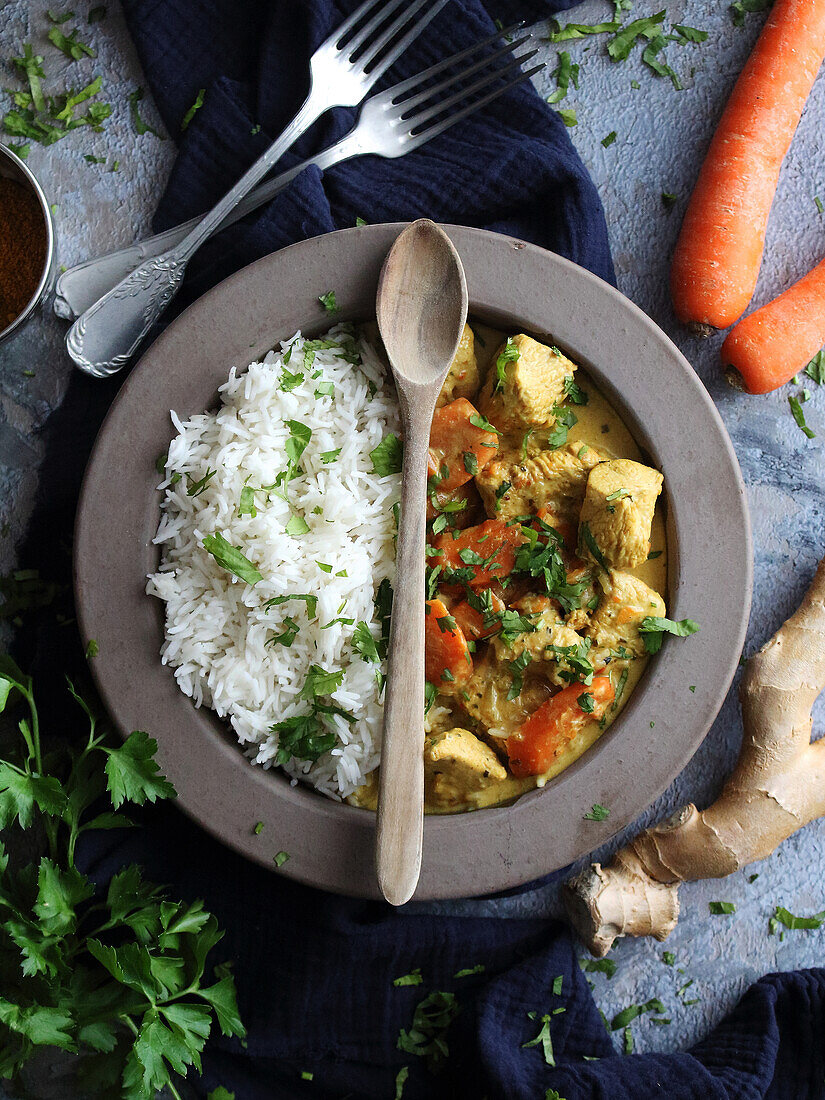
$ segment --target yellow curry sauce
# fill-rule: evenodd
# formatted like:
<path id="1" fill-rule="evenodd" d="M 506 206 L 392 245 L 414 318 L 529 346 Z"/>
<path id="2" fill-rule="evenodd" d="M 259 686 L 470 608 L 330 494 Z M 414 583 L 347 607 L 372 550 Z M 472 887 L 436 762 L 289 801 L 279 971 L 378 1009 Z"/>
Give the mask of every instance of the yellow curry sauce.
<path id="1" fill-rule="evenodd" d="M 473 340 L 467 328 L 458 357 L 474 350 L 480 384 L 474 393 L 455 389 L 451 371 L 440 404 L 448 404 L 459 393 L 467 397 L 474 407 L 489 410 L 479 423 L 489 422 L 498 428 L 494 413 L 504 425 L 494 460 L 472 479 L 479 486 L 487 514 L 476 501 L 472 520 L 450 519 L 460 527 L 474 520 L 476 526 L 495 517 L 499 508 L 507 515 L 513 511 L 499 485 L 500 500 L 491 495 L 490 486 L 495 483 L 495 461 L 500 460 L 506 473 L 506 463 L 558 453 L 550 462 L 568 459 L 574 463 L 584 447 L 583 461 L 594 464 L 581 475 L 582 494 L 587 482 L 586 502 L 550 497 L 545 515 L 551 523 L 574 510 L 581 520 L 582 509 L 592 516 L 598 542 L 605 544 L 608 557 L 597 563 L 583 542 L 580 521 L 577 550 L 565 552 L 569 577 L 582 577 L 585 566 L 593 574 L 591 606 L 566 612 L 557 602 L 550 617 L 559 621 L 551 629 L 560 631 L 557 641 L 565 642 L 576 635 L 563 635 L 566 628 L 575 629 L 591 648 L 588 653 L 597 677 L 608 677 L 614 696 L 599 716 L 578 715 L 574 733 L 559 742 L 545 768 L 535 774 L 512 774 L 519 769 L 507 757 L 514 744 L 518 746 L 519 728 L 512 719 L 509 727 L 497 728 L 484 710 L 475 706 L 474 684 L 489 670 L 490 677 L 510 677 L 503 683 L 512 683 L 512 664 L 507 659 L 533 647 L 535 656 L 525 665 L 521 722 L 576 677 L 563 656 L 548 660 L 548 651 L 536 653 L 543 616 L 537 613 L 529 615 L 535 634 L 528 633 L 503 644 L 500 639 L 477 640 L 472 658 L 475 667 L 468 691 L 460 684 L 443 683 L 425 718 L 426 813 L 455 813 L 510 802 L 527 791 L 543 785 L 574 762 L 601 736 L 622 710 L 644 670 L 648 660 L 638 627 L 642 615 L 663 616 L 666 610 L 660 594 L 665 591 L 667 576 L 666 534 L 661 500 L 652 512 L 658 488 L 647 494 L 647 515 L 641 521 L 634 513 L 637 539 L 644 538 L 643 548 L 632 543 L 633 535 L 625 514 L 599 516 L 590 498 L 607 502 L 605 513 L 625 513 L 634 508 L 632 492 L 621 486 L 622 479 L 646 477 L 660 486 L 662 478 L 647 466 L 627 427 L 587 374 L 549 344 L 540 344 L 521 334 L 508 340 L 506 334 L 472 322 Z M 517 388 L 519 355 L 558 356 L 586 397 L 586 403 L 572 403 L 576 388 L 553 405 L 557 417 L 569 409 L 577 421 L 568 427 L 565 448 L 553 446 L 555 439 L 547 435 L 546 404 L 541 409 L 530 392 L 513 396 L 514 413 L 508 403 L 508 387 Z M 514 573 L 510 575 L 511 603 L 507 585 L 497 590 L 508 607 L 531 608 L 547 601 L 542 584 Z M 624 640 L 617 648 L 608 649 L 597 625 L 603 603 L 611 598 L 615 605 L 629 591 L 631 607 L 619 606 L 618 621 L 627 620 L 619 629 Z M 373 771 L 365 784 L 348 799 L 352 804 L 375 810 L 378 773 Z M 429 594 L 444 599 L 450 613 L 462 597 L 448 584 L 446 596 L 440 589 Z M 427 539 L 433 547 L 446 546 L 449 554 L 450 540 L 464 536 L 460 529 L 453 534 L 448 533 Z M 622 519 L 626 523 L 616 539 L 605 526 Z M 614 484 L 619 487 L 599 498 L 597 479 L 608 489 Z M 440 497 L 441 501 L 464 494 L 467 486 Z M 576 686 L 587 692 L 586 676 Z M 639 481 L 638 500 L 646 495 Z M 431 569 L 439 558 L 427 557 Z M 548 463 L 548 486 L 554 474 Z M 509 347 L 502 363 L 498 356 Z M 437 477 L 431 479 L 431 487 L 438 485 Z M 540 519 L 532 524 L 542 530 Z M 503 703 L 504 712 L 514 709 Z M 592 469 L 600 471 L 591 480 Z M 525 582 L 531 590 L 524 594 Z"/>

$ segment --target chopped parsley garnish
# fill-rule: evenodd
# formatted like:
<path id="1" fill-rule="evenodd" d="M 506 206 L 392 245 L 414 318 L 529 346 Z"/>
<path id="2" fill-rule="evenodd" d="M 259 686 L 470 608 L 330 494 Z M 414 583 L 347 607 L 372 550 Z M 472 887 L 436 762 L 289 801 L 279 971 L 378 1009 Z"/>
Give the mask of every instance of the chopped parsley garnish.
<path id="1" fill-rule="evenodd" d="M 335 461 L 341 452 L 342 448 L 338 448 L 326 452 L 322 452 L 319 456 L 323 464 L 330 464 L 331 462 Z"/>
<path id="2" fill-rule="evenodd" d="M 400 439 L 393 434 L 388 434 L 381 443 L 376 446 L 370 453 L 374 473 L 379 476 L 386 476 L 401 472 L 403 457 L 403 445 Z"/>
<path id="3" fill-rule="evenodd" d="M 608 568 L 604 558 L 587 522 L 582 522 L 579 527 L 580 537 L 580 541 L 600 567 L 606 572 L 608 572 Z"/>
<path id="4" fill-rule="evenodd" d="M 531 1040 L 522 1044 L 523 1049 L 539 1046 L 541 1046 L 545 1063 L 550 1066 L 556 1066 L 550 1029 L 551 1014 L 545 1014 L 540 1017 L 541 1027 L 539 1033 Z M 537 1019 L 537 1013 L 531 1012 L 527 1014 L 530 1019 Z"/>
<path id="5" fill-rule="evenodd" d="M 286 370 L 282 370 L 281 381 L 278 387 L 284 392 L 290 392 L 303 382 L 305 375 L 301 372 L 291 372 Z M 285 358 L 283 362 L 288 362 Z"/>
<path id="6" fill-rule="evenodd" d="M 699 625 L 691 619 L 676 621 L 663 617 L 647 616 L 639 626 L 639 630 L 642 635 L 647 654 L 655 654 L 661 649 L 664 632 L 679 637 L 687 637 L 699 631 Z"/>
<path id="7" fill-rule="evenodd" d="M 332 290 L 319 296 L 318 300 L 326 312 L 332 314 L 339 312 L 339 308 L 336 302 L 336 294 L 334 290 Z"/>
<path id="8" fill-rule="evenodd" d="M 488 419 L 481 414 L 472 414 L 469 419 L 470 424 L 486 431 L 500 435 L 501 434 Z"/>
<path id="9" fill-rule="evenodd" d="M 273 858 L 275 865 L 280 868 L 282 866 L 290 859 L 289 854 L 285 851 L 279 851 Z"/>
<path id="10" fill-rule="evenodd" d="M 654 560 L 658 558 L 662 555 L 662 550 L 656 551 L 651 551 L 648 555 L 646 560 L 651 561 L 649 560 Z"/>
<path id="11" fill-rule="evenodd" d="M 401 987 L 414 986 L 422 984 L 423 980 L 420 966 L 407 974 L 394 979 L 392 983 L 394 987 Z"/>
<path id="12" fill-rule="evenodd" d="M 280 644 L 288 648 L 292 645 L 299 632 L 299 624 L 292 617 L 286 616 L 282 625 L 286 628 L 280 634 L 272 636 L 266 640 L 265 647 L 269 648 L 277 644 Z"/>
<path id="13" fill-rule="evenodd" d="M 78 28 L 73 29 L 67 37 L 56 24 L 49 28 L 47 37 L 51 43 L 71 60 L 79 61 L 84 57 L 96 57 L 96 51 L 90 46 L 77 38 Z M 72 13 L 68 13 L 66 18 L 70 18 Z M 62 19 L 61 23 L 66 21 Z"/>
<path id="14" fill-rule="evenodd" d="M 627 1027 L 633 1020 L 646 1013 L 655 1012 L 659 1014 L 663 1014 L 665 1010 L 664 1006 L 659 998 L 654 998 L 642 1004 L 631 1005 L 626 1008 L 615 1015 L 611 1022 L 611 1030 L 615 1031 Z"/>
<path id="15" fill-rule="evenodd" d="M 273 597 L 265 602 L 264 607 L 268 610 L 272 607 L 279 606 L 290 601 L 298 600 L 306 603 L 307 616 L 310 621 L 316 618 L 318 597 L 313 594 L 291 594 L 287 595 Z"/>
<path id="16" fill-rule="evenodd" d="M 628 58 L 633 47 L 640 37 L 650 40 L 658 36 L 658 26 L 663 22 L 666 11 L 662 10 L 652 16 L 639 18 L 624 26 L 615 34 L 607 46 L 607 53 L 614 62 L 624 61 Z"/>
<path id="17" fill-rule="evenodd" d="M 571 410 L 564 407 L 556 405 L 552 410 L 555 418 L 552 431 L 548 434 L 548 445 L 553 448 L 557 448 L 563 446 L 567 441 L 569 428 L 573 427 L 577 422 L 577 417 Z"/>
<path id="18" fill-rule="evenodd" d="M 572 376 L 568 376 L 563 380 L 564 392 L 571 402 L 576 405 L 583 406 L 587 404 L 590 396 L 575 382 Z"/>
<path id="19" fill-rule="evenodd" d="M 285 525 L 285 532 L 292 537 L 299 537 L 309 532 L 310 527 L 304 518 L 297 514 L 293 514 Z"/>
<path id="20" fill-rule="evenodd" d="M 446 1039 L 446 1034 L 451 1024 L 460 1011 L 460 1005 L 452 992 L 434 991 L 418 1003 L 414 1011 L 412 1023 L 409 1031 L 402 1029 L 397 1040 L 397 1049 L 426 1059 L 429 1072 L 438 1072 L 450 1054 Z"/>
<path id="21" fill-rule="evenodd" d="M 478 473 L 479 466 L 477 457 L 473 451 L 465 451 L 463 454 L 463 461 L 466 472 L 473 476 Z"/>
<path id="22" fill-rule="evenodd" d="M 819 196 L 814 196 L 814 202 L 816 206 L 819 213 L 821 214 L 825 213 L 825 206 Z"/>
<path id="23" fill-rule="evenodd" d="M 813 915 L 809 917 L 801 917 L 793 915 L 785 907 L 776 907 L 773 915 L 770 920 L 770 930 L 772 935 L 775 931 L 778 924 L 782 924 L 786 928 L 792 930 L 819 930 L 825 922 L 825 911 Z"/>
<path id="24" fill-rule="evenodd" d="M 86 647 L 85 653 L 86 659 L 91 659 L 95 657 L 99 654 L 99 643 L 94 639 L 90 639 Z"/>
<path id="25" fill-rule="evenodd" d="M 694 43 L 703 43 L 708 37 L 708 32 L 699 29 L 684 25 L 677 24 L 672 28 L 676 33 L 687 42 Z"/>
<path id="26" fill-rule="evenodd" d="M 203 106 L 206 90 L 204 87 L 197 91 L 196 99 L 187 111 L 181 122 L 181 131 L 185 131 L 188 127 L 197 111 Z"/>
<path id="27" fill-rule="evenodd" d="M 555 113 L 557 113 L 566 127 L 570 128 L 575 127 L 578 123 L 577 114 L 575 109 L 560 109 Z"/>
<path id="28" fill-rule="evenodd" d="M 520 357 L 520 350 L 514 345 L 512 337 L 508 337 L 502 349 L 497 356 L 495 363 L 496 380 L 492 391 L 494 394 L 503 390 L 507 379 L 507 363 L 517 361 Z M 471 423 L 474 421 L 471 416 Z"/>
<path id="29" fill-rule="evenodd" d="M 546 40 L 553 43 L 582 38 L 587 36 L 611 33 L 619 30 L 621 25 L 618 21 L 605 22 L 598 24 L 577 24 L 571 23 L 561 27 L 557 19 L 551 19 L 551 26 L 555 25 L 555 29 L 551 33 Z"/>
<path id="30" fill-rule="evenodd" d="M 600 972 L 605 974 L 608 980 L 614 976 L 619 966 L 613 958 L 602 958 L 600 959 L 583 959 L 580 963 L 581 969 L 586 972 Z"/>
<path id="31" fill-rule="evenodd" d="M 299 696 L 300 699 L 309 699 L 329 695 L 341 685 L 344 675 L 344 670 L 330 672 L 317 665 L 313 664 L 310 668 Z"/>
<path id="32" fill-rule="evenodd" d="M 137 87 L 128 97 L 132 119 L 138 135 L 143 135 L 148 132 L 160 138 L 161 136 L 155 129 L 143 120 L 140 114 L 139 105 L 144 96 L 144 92 L 142 87 Z"/>
<path id="33" fill-rule="evenodd" d="M 684 90 L 680 79 L 674 70 L 665 62 L 659 60 L 658 55 L 667 43 L 667 38 L 660 34 L 652 38 L 642 53 L 642 60 L 657 77 L 669 77 L 676 90 Z"/>
<path id="34" fill-rule="evenodd" d="M 594 803 L 592 806 L 590 811 L 584 815 L 584 819 L 587 820 L 598 821 L 598 822 L 606 820 L 610 814 L 610 809 L 599 803 Z"/>
<path id="35" fill-rule="evenodd" d="M 231 545 L 221 533 L 204 537 L 202 545 L 212 556 L 218 565 L 247 583 L 253 586 L 264 578 L 252 561 L 243 554 L 241 550 Z"/>
<path id="36" fill-rule="evenodd" d="M 553 104 L 559 102 L 565 98 L 568 92 L 571 82 L 577 90 L 579 86 L 579 65 L 571 62 L 570 53 L 561 50 L 558 55 L 558 64 L 552 75 L 556 77 L 557 89 L 547 99 L 548 104 Z"/>
<path id="37" fill-rule="evenodd" d="M 736 907 L 735 903 L 726 901 L 709 901 L 709 912 L 713 915 L 730 915 L 736 912 Z"/>
<path id="38" fill-rule="evenodd" d="M 264 828 L 264 824 L 262 821 L 258 821 L 255 825 L 253 831 L 254 835 L 260 835 Z"/>
<path id="39" fill-rule="evenodd" d="M 352 647 L 364 661 L 379 664 L 381 659 L 376 641 L 371 634 L 368 624 L 359 620 L 352 635 Z"/>
<path id="40" fill-rule="evenodd" d="M 662 960 L 665 965 L 670 966 L 675 965 L 676 957 L 674 953 L 669 951 L 664 951 L 662 955 Z"/>
<path id="41" fill-rule="evenodd" d="M 216 475 L 217 471 L 207 468 L 207 473 L 200 480 L 194 481 L 187 473 L 187 495 L 194 498 L 200 496 L 207 488 L 212 478 Z"/>
<path id="42" fill-rule="evenodd" d="M 606 137 L 602 139 L 601 143 L 603 147 L 607 148 L 615 142 L 617 138 L 617 132 L 614 130 L 609 133 Z"/>
<path id="43" fill-rule="evenodd" d="M 583 692 L 577 699 L 578 707 L 585 713 L 593 713 L 595 708 L 595 698 L 590 692 Z"/>
<path id="44" fill-rule="evenodd" d="M 501 500 L 512 486 L 511 482 L 505 479 L 500 484 L 495 491 L 495 509 L 497 512 L 500 508 Z"/>
<path id="45" fill-rule="evenodd" d="M 791 395 L 788 398 L 789 403 L 795 422 L 808 439 L 815 438 L 816 434 L 807 424 L 799 397 Z"/>
<path id="46" fill-rule="evenodd" d="M 335 386 L 333 382 L 328 380 L 318 381 L 314 394 L 315 398 L 324 397 L 330 397 L 334 395 L 335 390 Z"/>
<path id="47" fill-rule="evenodd" d="M 514 700 L 520 695 L 523 688 L 523 673 L 533 659 L 531 655 L 526 649 L 517 658 L 512 661 L 508 662 L 508 667 L 511 673 L 512 678 L 512 682 L 508 691 L 507 696 L 508 701 Z"/>
<path id="48" fill-rule="evenodd" d="M 454 978 L 462 978 L 471 976 L 485 972 L 486 968 L 484 964 L 478 964 L 472 967 L 461 969 L 454 974 Z"/>
<path id="49" fill-rule="evenodd" d="M 812 380 L 818 384 L 825 384 L 825 349 L 819 351 L 805 368 L 804 373 L 808 375 Z"/>
<path id="50" fill-rule="evenodd" d="M 770 5 L 773 0 L 735 0 L 730 6 L 733 22 L 735 26 L 740 27 L 744 25 L 746 14 L 765 11 Z"/>

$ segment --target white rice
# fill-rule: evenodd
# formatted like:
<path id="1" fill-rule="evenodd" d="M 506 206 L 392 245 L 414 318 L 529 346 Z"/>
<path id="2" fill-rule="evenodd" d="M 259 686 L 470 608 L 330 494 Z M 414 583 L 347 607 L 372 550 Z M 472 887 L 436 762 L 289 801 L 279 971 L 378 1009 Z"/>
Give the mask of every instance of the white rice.
<path id="1" fill-rule="evenodd" d="M 313 763 L 291 759 L 284 768 L 335 799 L 349 796 L 379 764 L 382 709 L 376 678 L 377 665 L 363 660 L 351 645 L 355 626 L 338 618 L 367 623 L 374 639 L 381 635 L 373 600 L 381 580 L 394 578 L 394 507 L 399 495 L 400 475 L 376 476 L 369 453 L 390 433 L 399 432 L 395 390 L 373 348 L 343 325 L 326 335 L 339 346 L 316 350 L 310 366 L 300 332 L 241 374 L 234 367 L 220 391 L 221 408 L 183 420 L 171 412 L 177 434 L 170 444 L 163 483 L 162 518 L 154 541 L 163 548 L 159 571 L 148 578 L 147 592 L 165 601 L 165 639 L 161 651 L 163 662 L 171 666 L 182 692 L 227 718 L 251 762 L 272 767 L 279 745 L 271 726 L 309 711 L 310 703 L 299 698 L 311 665 L 345 673 L 341 684 L 320 701 L 347 710 L 354 722 L 333 714 L 322 719 L 337 738 L 335 746 Z M 288 502 L 275 494 L 255 493 L 256 516 L 237 514 L 243 487 L 271 485 L 286 467 L 290 420 L 302 423 L 313 433 L 299 461 L 302 473 L 287 483 Z M 230 574 L 201 546 L 205 535 L 222 535 L 253 562 L 264 578 L 253 586 Z M 310 619 L 305 601 L 295 600 L 267 608 L 272 597 L 303 593 L 317 596 L 317 617 Z M 286 629 L 289 617 L 300 627 L 291 645 L 265 643 Z M 293 515 L 302 516 L 311 530 L 296 538 L 284 529 Z M 211 470 L 217 471 L 197 496 L 187 492 Z M 281 382 L 297 374 L 304 377 L 293 389 L 282 390 Z M 322 382 L 333 383 L 333 395 L 315 395 Z M 320 455 L 341 448 L 338 457 L 325 463 Z M 358 352 L 358 365 L 346 361 Z"/>

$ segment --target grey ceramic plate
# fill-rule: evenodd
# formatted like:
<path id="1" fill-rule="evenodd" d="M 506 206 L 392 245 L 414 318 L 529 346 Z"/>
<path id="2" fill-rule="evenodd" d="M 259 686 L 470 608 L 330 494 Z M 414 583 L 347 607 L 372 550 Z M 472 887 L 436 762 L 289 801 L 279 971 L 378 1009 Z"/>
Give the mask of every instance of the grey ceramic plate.
<path id="1" fill-rule="evenodd" d="M 695 752 L 722 704 L 742 651 L 752 585 L 751 542 L 744 487 L 730 440 L 706 391 L 685 359 L 655 324 L 618 292 L 578 266 L 534 246 L 484 231 L 447 226 L 465 266 L 472 314 L 503 329 L 549 335 L 591 372 L 665 476 L 668 494 L 669 614 L 698 620 L 702 633 L 686 642 L 667 644 L 650 666 L 619 719 L 596 745 L 545 789 L 527 794 L 512 806 L 426 820 L 419 899 L 477 895 L 506 889 L 568 864 L 629 823 L 661 793 Z M 401 225 L 377 225 L 341 231 L 294 245 L 250 265 L 201 298 L 172 324 L 135 367 L 106 418 L 86 473 L 77 521 L 75 547 L 76 596 L 82 633 L 100 644 L 92 669 L 108 710 L 121 732 L 142 728 L 158 739 L 160 764 L 176 786 L 182 807 L 210 832 L 245 855 L 272 869 L 275 852 L 291 855 L 281 872 L 309 884 L 352 895 L 377 896 L 372 861 L 374 816 L 250 765 L 216 715 L 195 708 L 160 662 L 161 603 L 144 595 L 145 575 L 156 568 L 157 550 L 150 543 L 159 519 L 155 463 L 171 438 L 170 409 L 185 417 L 211 407 L 232 366 L 244 366 L 298 329 L 312 336 L 329 326 L 317 297 L 334 287 L 344 320 L 371 317 L 379 268 Z M 594 801 L 612 808 L 605 823 L 583 820 Z"/>

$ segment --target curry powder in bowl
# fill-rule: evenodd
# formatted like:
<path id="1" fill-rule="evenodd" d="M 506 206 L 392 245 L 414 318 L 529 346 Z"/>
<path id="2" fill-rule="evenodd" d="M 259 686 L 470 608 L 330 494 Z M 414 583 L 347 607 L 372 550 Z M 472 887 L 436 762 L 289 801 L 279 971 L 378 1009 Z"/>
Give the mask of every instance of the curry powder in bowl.
<path id="1" fill-rule="evenodd" d="M 25 310 L 38 288 L 42 277 L 46 260 L 48 241 L 47 229 L 43 211 L 36 195 L 30 189 L 13 179 L 0 176 L 0 332 L 10 326 Z"/>

